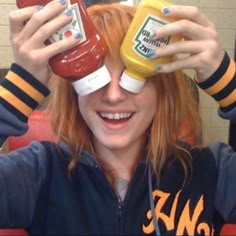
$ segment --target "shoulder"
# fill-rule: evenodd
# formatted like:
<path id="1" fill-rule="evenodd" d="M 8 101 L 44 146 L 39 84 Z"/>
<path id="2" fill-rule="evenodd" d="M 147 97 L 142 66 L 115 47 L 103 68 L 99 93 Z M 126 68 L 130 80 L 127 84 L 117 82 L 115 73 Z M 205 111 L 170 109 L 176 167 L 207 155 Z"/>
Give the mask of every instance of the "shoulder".
<path id="1" fill-rule="evenodd" d="M 189 151 L 193 160 L 193 162 L 206 162 L 213 161 L 214 163 L 214 156 L 212 150 L 207 146 L 195 146 L 197 147 L 192 147 Z"/>
<path id="2" fill-rule="evenodd" d="M 193 159 L 191 160 L 192 166 L 193 176 L 196 176 L 204 181 L 204 179 L 206 180 L 211 178 L 215 179 L 217 175 L 217 166 L 215 158 L 213 153 L 209 147 L 195 147 L 190 150 L 191 158 Z"/>
<path id="3" fill-rule="evenodd" d="M 232 148 L 230 145 L 220 142 L 216 142 L 218 143 L 211 144 L 209 147 L 214 157 L 219 176 L 224 176 L 225 178 L 228 174 L 228 176 L 233 175 L 235 176 L 236 170 L 236 153 Z"/>

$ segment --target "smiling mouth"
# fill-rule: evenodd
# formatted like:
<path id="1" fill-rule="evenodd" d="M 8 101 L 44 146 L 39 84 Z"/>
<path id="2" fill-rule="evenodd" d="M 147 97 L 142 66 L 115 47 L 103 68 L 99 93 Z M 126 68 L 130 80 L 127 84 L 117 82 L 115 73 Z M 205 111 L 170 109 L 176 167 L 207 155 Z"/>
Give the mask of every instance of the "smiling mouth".
<path id="1" fill-rule="evenodd" d="M 134 114 L 130 112 L 118 113 L 112 113 L 102 112 L 98 114 L 100 115 L 99 116 L 104 120 L 117 122 L 126 121 L 131 118 L 131 116 Z"/>

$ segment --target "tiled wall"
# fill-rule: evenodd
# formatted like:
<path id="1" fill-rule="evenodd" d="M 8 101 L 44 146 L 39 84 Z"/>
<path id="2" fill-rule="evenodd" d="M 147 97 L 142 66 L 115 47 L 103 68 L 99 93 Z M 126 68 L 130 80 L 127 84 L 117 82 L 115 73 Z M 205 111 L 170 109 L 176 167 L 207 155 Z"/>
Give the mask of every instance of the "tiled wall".
<path id="1" fill-rule="evenodd" d="M 234 59 L 234 50 L 236 30 L 236 0 L 172 0 L 173 3 L 177 4 L 190 5 L 194 5 L 199 7 L 208 17 L 215 25 L 219 33 L 219 37 L 222 44 L 224 48 L 229 54 Z M 228 140 L 228 122 L 222 119 L 217 116 L 217 111 L 218 107 L 215 101 L 208 96 L 204 93 L 200 91 L 201 99 L 201 103 L 200 107 L 202 116 L 203 124 L 203 140 L 207 145 L 207 143 L 221 140 L 227 142 Z"/>
<path id="2" fill-rule="evenodd" d="M 233 59 L 234 51 L 234 43 L 236 27 L 236 0 L 171 0 L 174 4 L 193 5 L 198 6 L 208 17 L 215 25 L 218 30 L 221 42 L 223 46 L 228 53 Z M 217 104 L 213 100 L 203 93 L 201 91 L 201 110 L 203 122 L 203 139 L 204 143 L 220 140 L 227 142 L 228 140 L 228 122 L 221 119 L 217 116 Z M 0 0 L 0 68 L 9 67 L 12 61 L 12 53 L 10 47 L 9 39 L 8 18 L 8 13 L 15 8 L 15 0 Z M 133 1 L 138 2 L 138 0 Z"/>

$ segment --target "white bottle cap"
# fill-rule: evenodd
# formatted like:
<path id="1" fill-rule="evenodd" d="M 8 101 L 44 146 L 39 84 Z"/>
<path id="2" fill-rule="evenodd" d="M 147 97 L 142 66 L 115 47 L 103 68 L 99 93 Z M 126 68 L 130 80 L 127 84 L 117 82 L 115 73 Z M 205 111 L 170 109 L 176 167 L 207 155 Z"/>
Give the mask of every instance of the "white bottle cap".
<path id="1" fill-rule="evenodd" d="M 134 78 L 130 76 L 124 71 L 121 76 L 121 78 L 119 82 L 119 85 L 126 90 L 130 91 L 128 92 L 138 93 L 140 92 L 144 85 L 145 81 L 145 80 L 140 81 L 142 80 L 134 79 Z"/>
<path id="2" fill-rule="evenodd" d="M 83 96 L 87 95 L 99 89 L 109 83 L 111 80 L 110 74 L 106 67 L 107 66 L 102 66 L 102 67 L 88 75 L 72 83 L 73 86 L 75 90 L 78 95 Z"/>

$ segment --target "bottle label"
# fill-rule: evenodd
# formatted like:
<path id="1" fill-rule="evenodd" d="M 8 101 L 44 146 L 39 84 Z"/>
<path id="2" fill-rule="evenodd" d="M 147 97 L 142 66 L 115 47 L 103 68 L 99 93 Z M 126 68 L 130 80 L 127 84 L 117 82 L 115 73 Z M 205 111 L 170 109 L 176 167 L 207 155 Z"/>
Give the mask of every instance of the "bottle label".
<path id="1" fill-rule="evenodd" d="M 170 43 L 170 37 L 165 37 L 154 40 L 153 41 L 152 37 L 158 29 L 159 27 L 164 25 L 168 23 L 169 22 L 164 21 L 161 19 L 149 14 L 146 18 L 143 23 L 138 30 L 133 40 L 134 41 L 134 45 L 133 49 L 137 54 L 146 58 L 148 58 L 148 52 L 155 50 L 160 47 L 167 45 Z"/>
<path id="2" fill-rule="evenodd" d="M 81 43 L 86 40 L 86 36 L 82 20 L 79 8 L 77 3 L 73 4 L 69 3 L 71 2 L 69 0 L 68 3 L 67 10 L 68 10 L 72 11 L 73 19 L 70 23 L 59 30 L 48 39 L 52 42 L 52 43 L 58 41 L 59 41 L 72 35 L 75 35 L 79 33 L 81 36 L 81 38 L 80 43 Z"/>

